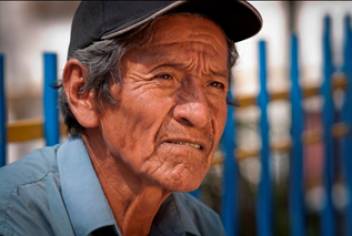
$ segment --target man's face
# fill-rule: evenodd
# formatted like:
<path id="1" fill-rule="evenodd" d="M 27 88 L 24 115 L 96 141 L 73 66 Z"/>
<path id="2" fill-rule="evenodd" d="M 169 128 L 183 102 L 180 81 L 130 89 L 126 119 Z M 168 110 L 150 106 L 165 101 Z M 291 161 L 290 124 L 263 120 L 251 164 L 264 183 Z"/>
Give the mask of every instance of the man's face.
<path id="1" fill-rule="evenodd" d="M 123 56 L 121 63 L 121 82 L 111 86 L 111 94 L 118 102 L 116 106 L 106 108 L 100 116 L 100 129 L 108 151 L 121 162 L 137 177 L 171 191 L 189 191 L 198 187 L 210 167 L 213 154 L 217 146 L 223 130 L 226 117 L 226 94 L 228 87 L 228 68 L 227 60 L 228 50 L 225 37 L 221 29 L 212 22 L 201 17 L 184 14 L 160 17 L 153 25 L 151 37 L 142 46 L 131 49 Z"/>

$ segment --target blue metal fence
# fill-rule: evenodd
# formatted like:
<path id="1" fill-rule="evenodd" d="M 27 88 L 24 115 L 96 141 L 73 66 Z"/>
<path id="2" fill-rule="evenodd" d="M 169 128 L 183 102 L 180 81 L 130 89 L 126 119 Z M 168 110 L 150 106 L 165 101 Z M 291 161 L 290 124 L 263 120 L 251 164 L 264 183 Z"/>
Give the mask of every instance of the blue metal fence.
<path id="1" fill-rule="evenodd" d="M 269 95 L 267 89 L 267 64 L 266 41 L 259 41 L 259 79 L 260 89 L 258 99 L 258 104 L 261 112 L 259 124 L 260 128 L 261 140 L 260 161 L 261 165 L 260 180 L 258 188 L 257 206 L 256 209 L 257 218 L 258 234 L 261 236 L 268 236 L 273 235 L 272 228 L 272 196 L 271 177 L 270 142 L 269 124 L 268 117 L 268 113 Z"/>
<path id="2" fill-rule="evenodd" d="M 227 121 L 221 143 L 221 147 L 224 153 L 223 174 L 222 186 L 223 186 L 222 192 L 223 190 L 221 205 L 221 215 L 225 230 L 227 235 L 237 235 L 238 231 L 238 195 L 236 194 L 237 190 L 238 167 L 235 161 L 235 142 L 236 138 L 235 131 L 234 118 L 235 110 L 233 106 L 228 106 L 227 113 Z M 233 101 L 233 96 L 230 90 L 228 93 L 228 99 Z"/>
<path id="3" fill-rule="evenodd" d="M 44 121 L 44 137 L 46 141 L 46 145 L 50 146 L 59 143 L 60 133 L 59 115 L 58 102 L 58 93 L 55 87 L 58 81 L 57 78 L 57 55 L 54 53 L 45 52 L 43 56 L 44 64 L 44 89 L 43 87 L 44 95 L 43 99 Z"/>
<path id="4" fill-rule="evenodd" d="M 6 104 L 5 83 L 5 56 L 2 54 L 0 54 L 0 167 L 6 164 L 6 153 L 7 147 L 6 149 L 7 143 L 7 115 Z"/>
<path id="5" fill-rule="evenodd" d="M 347 87 L 341 111 L 341 121 L 346 124 L 352 125 L 352 38 L 351 19 L 349 15 L 344 18 L 344 33 L 345 37 L 344 44 L 344 58 L 343 73 L 345 74 L 347 81 Z M 351 156 L 352 150 L 352 130 L 350 129 L 345 137 L 341 141 L 341 149 L 343 168 L 345 179 L 345 183 L 347 187 L 347 195 L 352 197 L 352 160 Z M 345 223 L 346 227 L 346 236 L 352 236 L 352 201 L 350 200 L 347 204 L 346 210 L 345 211 L 346 219 Z"/>
<path id="6" fill-rule="evenodd" d="M 332 93 L 332 76 L 334 72 L 331 43 L 331 19 L 327 15 L 324 19 L 323 48 L 323 79 L 322 88 L 323 106 L 322 110 L 323 126 L 324 154 L 324 169 L 323 173 L 324 189 L 323 205 L 321 229 L 322 235 L 327 236 L 331 236 L 335 235 L 335 222 L 332 192 L 334 173 L 334 157 L 332 129 L 334 122 L 334 103 Z"/>
<path id="7" fill-rule="evenodd" d="M 305 236 L 306 228 L 304 195 L 303 156 L 304 145 L 302 140 L 304 127 L 304 117 L 302 104 L 303 100 L 300 83 L 299 58 L 299 39 L 294 33 L 291 37 L 290 58 L 290 72 L 291 88 L 290 93 L 292 120 L 291 132 L 292 144 L 290 167 L 289 211 L 292 236 Z M 323 45 L 323 63 L 322 67 L 323 77 L 321 91 L 323 102 L 322 114 L 323 126 L 324 160 L 324 174 L 323 178 L 324 190 L 323 210 L 321 212 L 321 234 L 328 236 L 336 235 L 335 213 L 332 195 L 334 180 L 334 147 L 332 131 L 334 123 L 334 104 L 332 90 L 332 78 L 335 71 L 331 45 L 331 21 L 330 17 L 324 17 L 324 31 L 322 39 Z M 257 102 L 260 112 L 259 124 L 261 139 L 260 160 L 261 166 L 260 181 L 258 186 L 256 211 L 258 234 L 262 236 L 268 236 L 273 235 L 273 192 L 271 172 L 271 165 L 270 130 L 268 118 L 268 106 L 270 98 L 267 88 L 267 44 L 263 40 L 258 43 L 259 61 L 259 78 L 260 90 Z M 236 109 L 229 105 L 224 134 L 221 143 L 221 148 L 224 154 L 221 207 L 221 215 L 227 236 L 238 235 L 240 227 L 238 209 L 238 165 L 236 161 L 236 129 L 234 121 Z M 44 134 L 47 145 L 52 145 L 59 142 L 59 127 L 58 96 L 57 91 L 54 87 L 57 81 L 57 57 L 55 53 L 44 53 L 44 64 Z M 341 110 L 341 121 L 348 127 L 352 127 L 352 35 L 350 17 L 346 17 L 344 21 L 345 40 L 344 45 L 344 64 L 342 69 L 348 82 L 344 95 L 344 101 Z M 6 163 L 6 107 L 4 81 L 4 67 L 5 60 L 4 55 L 0 54 L 0 167 Z M 345 181 L 347 188 L 348 196 L 352 196 L 352 132 L 350 128 L 345 136 L 341 140 L 341 151 Z M 350 199 L 346 208 L 346 235 L 352 236 L 352 202 Z M 233 100 L 233 94 L 229 93 L 229 99 Z M 199 192 L 194 192 L 197 197 Z"/>
<path id="8" fill-rule="evenodd" d="M 302 139 L 304 128 L 304 116 L 302 106 L 302 97 L 300 83 L 299 63 L 298 40 L 297 36 L 294 33 L 291 37 L 290 66 L 291 92 L 291 111 L 292 123 L 291 127 L 292 147 L 290 166 L 290 195 L 289 193 L 291 228 L 291 234 L 294 236 L 305 236 L 304 201 L 303 156 L 303 144 Z"/>

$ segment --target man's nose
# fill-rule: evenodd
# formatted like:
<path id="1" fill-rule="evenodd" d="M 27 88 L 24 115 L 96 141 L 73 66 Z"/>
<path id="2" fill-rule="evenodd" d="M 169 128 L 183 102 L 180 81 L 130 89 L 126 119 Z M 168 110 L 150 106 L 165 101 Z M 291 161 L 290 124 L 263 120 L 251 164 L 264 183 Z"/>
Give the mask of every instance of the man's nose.
<path id="1" fill-rule="evenodd" d="M 183 97 L 182 102 L 176 105 L 173 112 L 174 114 L 174 118 L 180 123 L 184 125 L 197 127 L 200 128 L 207 126 L 210 120 L 209 106 L 207 101 L 204 95 L 200 91 L 193 90 L 191 95 L 189 93 L 188 96 L 186 94 L 182 94 L 188 98 Z"/>

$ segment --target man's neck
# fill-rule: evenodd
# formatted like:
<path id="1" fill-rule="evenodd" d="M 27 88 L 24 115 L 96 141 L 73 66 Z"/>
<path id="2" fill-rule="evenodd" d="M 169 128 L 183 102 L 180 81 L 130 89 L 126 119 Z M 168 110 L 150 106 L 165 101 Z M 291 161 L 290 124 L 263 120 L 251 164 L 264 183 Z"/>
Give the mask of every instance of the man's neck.
<path id="1" fill-rule="evenodd" d="M 152 184 L 146 182 L 141 178 L 136 177 L 124 163 L 120 160 L 108 153 L 104 146 L 99 143 L 99 140 L 92 140 L 83 135 L 82 137 L 86 146 L 94 168 L 106 197 L 112 210 L 113 214 L 123 236 L 130 236 L 137 235 L 139 236 L 148 235 L 154 218 L 158 211 L 163 201 L 171 194 Z M 89 135 L 89 137 L 98 137 L 93 135 Z"/>

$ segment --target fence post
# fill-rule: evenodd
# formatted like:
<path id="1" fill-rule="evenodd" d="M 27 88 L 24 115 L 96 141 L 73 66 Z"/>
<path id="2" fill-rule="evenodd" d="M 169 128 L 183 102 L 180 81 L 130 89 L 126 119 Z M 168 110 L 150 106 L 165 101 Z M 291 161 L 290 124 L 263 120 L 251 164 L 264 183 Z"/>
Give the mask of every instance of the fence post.
<path id="1" fill-rule="evenodd" d="M 7 116 L 6 101 L 5 80 L 5 58 L 4 54 L 0 53 L 0 167 L 4 166 L 6 164 L 7 146 Z"/>
<path id="2" fill-rule="evenodd" d="M 291 126 L 292 144 L 290 166 L 290 205 L 291 234 L 293 236 L 305 236 L 304 223 L 304 190 L 303 167 L 303 148 L 302 139 L 304 127 L 304 116 L 302 106 L 302 98 L 301 89 L 299 81 L 299 53 L 298 40 L 296 35 L 292 33 L 291 37 L 290 68 L 291 90 L 291 110 L 292 122 Z"/>
<path id="3" fill-rule="evenodd" d="M 333 145 L 332 129 L 334 120 L 334 107 L 332 93 L 332 79 L 333 69 L 331 42 L 331 20 L 329 16 L 325 16 L 324 19 L 323 48 L 323 82 L 322 86 L 323 104 L 322 112 L 323 124 L 324 155 L 323 179 L 324 185 L 324 192 L 322 216 L 321 226 L 323 236 L 331 236 L 335 235 L 335 223 L 333 202 L 332 193 L 334 174 Z"/>
<path id="4" fill-rule="evenodd" d="M 261 142 L 262 144 L 260 152 L 261 169 L 260 178 L 257 201 L 257 205 L 256 209 L 258 230 L 260 236 L 267 236 L 272 235 L 272 191 L 270 169 L 270 141 L 269 130 L 268 113 L 267 109 L 268 107 L 269 97 L 267 89 L 267 75 L 266 42 L 262 40 L 259 43 L 259 69 L 260 89 L 258 99 L 258 104 L 260 108 L 261 113 L 260 118 L 260 126 Z"/>
<path id="5" fill-rule="evenodd" d="M 348 200 L 346 210 L 346 219 L 345 223 L 346 227 L 346 236 L 352 236 L 352 170 L 352 161 L 351 157 L 352 149 L 352 88 L 352 38 L 351 19 L 349 15 L 346 15 L 344 19 L 344 34 L 345 38 L 344 47 L 344 60 L 343 71 L 347 80 L 347 89 L 345 90 L 344 99 L 341 112 L 341 121 L 348 125 L 348 132 L 346 136 L 341 140 L 341 151 L 343 164 L 343 168 L 345 177 L 345 183 L 347 188 L 347 192 Z"/>
<path id="6" fill-rule="evenodd" d="M 227 120 L 221 142 L 221 147 L 224 153 L 223 171 L 222 188 L 221 211 L 221 216 L 227 236 L 233 236 L 238 234 L 238 209 L 237 205 L 238 201 L 237 194 L 236 195 L 237 185 L 238 167 L 236 162 L 235 151 L 235 125 L 234 114 L 235 110 L 233 106 L 229 105 L 227 111 Z M 230 90 L 228 93 L 228 98 L 230 101 L 234 101 Z"/>
<path id="7" fill-rule="evenodd" d="M 60 134 L 59 123 L 58 97 L 58 92 L 55 87 L 57 80 L 57 55 L 54 53 L 45 52 L 44 55 L 44 96 L 43 103 L 44 109 L 43 107 L 44 113 L 44 136 L 46 141 L 46 145 L 50 146 L 59 143 Z"/>

